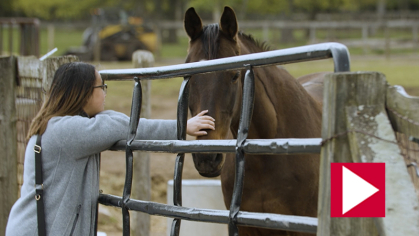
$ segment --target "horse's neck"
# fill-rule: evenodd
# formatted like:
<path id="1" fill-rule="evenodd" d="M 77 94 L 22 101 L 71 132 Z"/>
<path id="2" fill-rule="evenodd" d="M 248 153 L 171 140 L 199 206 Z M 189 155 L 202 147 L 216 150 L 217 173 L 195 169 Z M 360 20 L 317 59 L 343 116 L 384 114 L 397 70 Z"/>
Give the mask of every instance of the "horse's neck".
<path id="1" fill-rule="evenodd" d="M 258 68 L 254 70 L 255 76 L 255 96 L 254 109 L 251 126 L 248 138 L 286 138 L 293 137 L 297 138 L 308 137 L 320 137 L 321 117 L 321 109 L 318 104 L 306 91 L 285 69 L 272 66 L 268 67 Z M 240 112 L 240 108 L 233 119 L 231 130 L 234 136 L 237 138 L 236 130 L 238 130 Z"/>

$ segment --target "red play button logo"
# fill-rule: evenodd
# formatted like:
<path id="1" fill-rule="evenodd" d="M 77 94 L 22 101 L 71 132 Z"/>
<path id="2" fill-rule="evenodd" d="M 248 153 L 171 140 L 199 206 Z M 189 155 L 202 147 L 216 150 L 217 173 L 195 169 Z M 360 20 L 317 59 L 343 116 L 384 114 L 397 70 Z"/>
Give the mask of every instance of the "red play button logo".
<path id="1" fill-rule="evenodd" d="M 385 217 L 385 163 L 331 163 L 331 217 Z"/>

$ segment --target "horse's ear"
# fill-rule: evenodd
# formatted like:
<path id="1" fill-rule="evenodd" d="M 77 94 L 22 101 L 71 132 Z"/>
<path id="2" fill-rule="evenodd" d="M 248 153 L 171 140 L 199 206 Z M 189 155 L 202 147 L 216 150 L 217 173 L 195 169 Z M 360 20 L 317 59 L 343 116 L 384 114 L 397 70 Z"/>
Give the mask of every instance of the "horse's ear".
<path id="1" fill-rule="evenodd" d="M 195 39 L 201 34 L 202 30 L 202 23 L 201 19 L 198 15 L 193 7 L 191 7 L 186 11 L 184 21 L 184 27 L 186 32 L 191 40 L 193 40 Z"/>
<path id="2" fill-rule="evenodd" d="M 232 39 L 236 39 L 236 36 L 238 32 L 238 25 L 235 13 L 233 9 L 227 6 L 224 9 L 223 13 L 220 20 L 221 31 L 225 34 Z"/>

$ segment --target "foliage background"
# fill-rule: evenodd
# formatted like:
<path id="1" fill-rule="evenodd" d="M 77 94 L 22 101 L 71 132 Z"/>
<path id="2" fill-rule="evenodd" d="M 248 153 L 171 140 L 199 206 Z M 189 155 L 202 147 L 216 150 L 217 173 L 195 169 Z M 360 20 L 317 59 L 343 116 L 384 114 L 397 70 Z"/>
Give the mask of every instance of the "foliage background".
<path id="1" fill-rule="evenodd" d="M 419 0 L 279 0 L 260 0 L 256 1 L 244 0 L 214 0 L 210 1 L 204 0 L 122 0 L 118 1 L 112 0 L 8 0 L 2 0 L 0 3 L 0 16 L 20 16 L 37 17 L 43 20 L 71 20 L 88 18 L 91 9 L 99 7 L 118 7 L 147 18 L 160 19 L 180 19 L 181 13 L 188 7 L 193 6 L 207 16 L 211 16 L 225 5 L 233 7 L 240 16 L 244 18 L 248 15 L 252 16 L 257 15 L 261 18 L 270 18 L 284 16 L 289 16 L 293 13 L 306 13 L 313 16 L 317 13 L 346 12 L 358 12 L 396 11 L 419 10 Z"/>

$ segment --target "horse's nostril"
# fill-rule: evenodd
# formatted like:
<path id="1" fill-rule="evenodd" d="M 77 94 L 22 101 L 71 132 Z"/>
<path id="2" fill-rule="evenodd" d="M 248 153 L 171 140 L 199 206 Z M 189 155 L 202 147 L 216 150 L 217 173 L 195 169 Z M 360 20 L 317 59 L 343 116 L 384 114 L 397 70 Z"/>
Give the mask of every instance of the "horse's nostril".
<path id="1" fill-rule="evenodd" d="M 220 175 L 222 166 L 223 166 L 224 161 L 223 156 L 222 154 L 202 154 L 194 153 L 196 154 L 192 154 L 195 167 L 202 176 L 207 177 L 215 177 L 219 175 Z"/>

